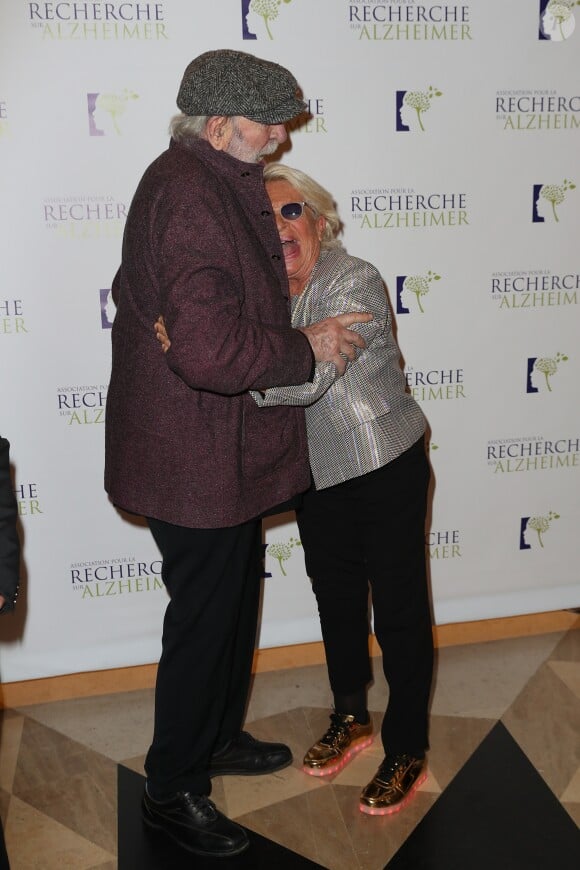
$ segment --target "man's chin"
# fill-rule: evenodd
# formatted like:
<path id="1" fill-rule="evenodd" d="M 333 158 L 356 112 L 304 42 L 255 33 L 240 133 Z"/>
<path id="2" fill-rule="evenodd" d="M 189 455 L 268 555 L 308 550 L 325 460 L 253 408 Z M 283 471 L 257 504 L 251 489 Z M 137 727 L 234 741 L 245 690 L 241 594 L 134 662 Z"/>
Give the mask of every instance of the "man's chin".
<path id="1" fill-rule="evenodd" d="M 272 142 L 267 145 L 260 151 L 258 159 L 261 159 L 265 157 L 270 156 L 276 152 L 280 145 L 280 143 L 276 142 Z"/>

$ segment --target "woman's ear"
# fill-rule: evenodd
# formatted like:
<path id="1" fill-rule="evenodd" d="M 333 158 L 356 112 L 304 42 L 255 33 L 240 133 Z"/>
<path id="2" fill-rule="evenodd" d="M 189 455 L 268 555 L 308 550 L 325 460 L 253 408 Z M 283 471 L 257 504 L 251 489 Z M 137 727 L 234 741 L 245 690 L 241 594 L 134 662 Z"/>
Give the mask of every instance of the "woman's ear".
<path id="1" fill-rule="evenodd" d="M 323 241 L 322 240 L 327 223 L 326 219 L 323 215 L 319 215 L 319 216 L 316 220 L 316 224 L 317 234 L 319 241 Z"/>
<path id="2" fill-rule="evenodd" d="M 231 128 L 231 118 L 228 116 L 211 116 L 208 121 L 206 127 L 206 137 L 210 144 L 217 150 L 226 150 L 230 142 L 232 133 Z"/>

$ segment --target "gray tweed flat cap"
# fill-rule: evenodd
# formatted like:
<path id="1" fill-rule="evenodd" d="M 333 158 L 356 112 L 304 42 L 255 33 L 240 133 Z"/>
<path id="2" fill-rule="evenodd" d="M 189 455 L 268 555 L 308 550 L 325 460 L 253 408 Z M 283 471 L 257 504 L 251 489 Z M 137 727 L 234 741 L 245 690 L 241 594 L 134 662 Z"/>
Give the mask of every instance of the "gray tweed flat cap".
<path id="1" fill-rule="evenodd" d="M 241 116 L 265 124 L 277 124 L 286 122 L 305 111 L 307 105 L 297 96 L 298 85 L 291 73 L 282 66 L 239 51 L 224 49 L 204 53 L 192 61 L 186 68 L 177 97 L 177 105 L 182 112 L 188 115 L 208 115 Z"/>

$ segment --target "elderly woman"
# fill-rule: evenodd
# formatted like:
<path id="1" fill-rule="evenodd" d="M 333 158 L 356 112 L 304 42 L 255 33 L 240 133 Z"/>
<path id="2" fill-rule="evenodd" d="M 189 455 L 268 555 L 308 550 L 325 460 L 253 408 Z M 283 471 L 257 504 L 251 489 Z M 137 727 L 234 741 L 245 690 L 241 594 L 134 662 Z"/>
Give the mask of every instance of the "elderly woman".
<path id="1" fill-rule="evenodd" d="M 372 678 L 369 656 L 369 582 L 371 590 L 375 633 L 383 653 L 383 668 L 389 688 L 389 701 L 380 732 L 386 755 L 374 778 L 361 792 L 359 809 L 373 816 L 399 811 L 425 777 L 425 752 L 428 747 L 428 710 L 433 660 L 431 620 L 426 573 L 424 540 L 429 469 L 424 447 L 425 419 L 406 387 L 385 290 L 378 271 L 370 264 L 348 255 L 337 238 L 340 222 L 330 194 L 306 174 L 278 163 L 265 167 L 264 176 L 282 244 L 292 300 L 292 326 L 299 328 L 348 311 L 373 313 L 373 321 L 355 327 L 367 344 L 341 378 L 332 363 L 317 364 L 311 383 L 251 393 L 258 405 L 304 405 L 313 482 L 296 514 L 308 572 L 316 595 L 334 704 L 328 730 L 305 754 L 302 770 L 317 777 L 334 774 L 372 741 L 372 724 L 367 708 L 367 687 Z M 158 327 L 158 337 L 168 346 L 167 335 Z"/>
<path id="2" fill-rule="evenodd" d="M 308 572 L 318 604 L 334 706 L 328 730 L 306 753 L 302 769 L 314 776 L 334 774 L 372 740 L 372 724 L 367 710 L 366 689 L 372 677 L 368 653 L 370 583 L 376 636 L 381 648 L 390 701 L 380 729 L 386 755 L 373 780 L 361 791 L 360 810 L 371 815 L 384 815 L 400 809 L 425 776 L 425 752 L 428 746 L 428 712 L 433 656 L 431 620 L 426 574 L 424 537 L 429 470 L 424 447 L 425 420 L 420 408 L 406 390 L 385 289 L 375 267 L 346 253 L 337 238 L 340 223 L 331 195 L 303 172 L 273 163 L 263 173 L 281 239 L 292 299 L 292 325 L 297 328 L 346 311 L 371 311 L 375 319 L 356 328 L 366 339 L 366 348 L 339 378 L 332 363 L 317 364 L 313 381 L 299 386 L 270 389 L 253 397 L 261 406 L 284 403 L 305 406 L 313 485 L 296 514 Z"/>

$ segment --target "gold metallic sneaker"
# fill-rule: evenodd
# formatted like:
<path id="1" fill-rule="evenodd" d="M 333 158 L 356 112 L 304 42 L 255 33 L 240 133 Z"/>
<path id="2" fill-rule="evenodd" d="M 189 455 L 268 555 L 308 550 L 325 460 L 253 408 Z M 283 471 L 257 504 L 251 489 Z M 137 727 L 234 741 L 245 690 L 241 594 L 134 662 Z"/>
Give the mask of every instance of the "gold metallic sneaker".
<path id="1" fill-rule="evenodd" d="M 372 815 L 385 815 L 397 812 L 403 808 L 411 799 L 415 791 L 427 778 L 426 763 L 425 758 L 418 758 L 405 754 L 399 755 L 390 755 L 385 758 L 372 781 L 363 789 L 360 799 L 360 811 Z"/>
<path id="2" fill-rule="evenodd" d="M 302 770 L 306 773 L 313 776 L 326 776 L 337 772 L 342 769 L 353 756 L 371 744 L 372 740 L 372 719 L 365 725 L 358 723 L 352 715 L 332 713 L 330 717 L 331 725 L 322 738 L 309 749 L 304 758 Z"/>

